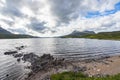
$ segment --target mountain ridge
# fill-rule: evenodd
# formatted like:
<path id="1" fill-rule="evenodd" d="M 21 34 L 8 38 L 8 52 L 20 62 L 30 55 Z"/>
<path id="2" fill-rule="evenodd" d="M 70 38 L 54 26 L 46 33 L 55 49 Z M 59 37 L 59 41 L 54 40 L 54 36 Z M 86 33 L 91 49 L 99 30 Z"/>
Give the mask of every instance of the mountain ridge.
<path id="1" fill-rule="evenodd" d="M 92 33 L 88 34 L 80 35 L 77 34 L 77 36 L 73 35 L 70 34 L 62 37 L 63 38 L 84 38 L 97 39 L 102 39 L 115 40 L 120 40 L 120 31 L 112 31 L 110 32 L 104 32 L 94 33 L 90 34 Z M 72 34 L 75 33 L 80 33 L 78 32 L 74 31 L 76 32 L 72 32 Z M 87 31 L 82 31 L 85 32 Z M 87 32 L 89 32 L 88 30 Z"/>
<path id="2" fill-rule="evenodd" d="M 113 31 L 111 32 L 100 32 L 96 34 L 88 35 L 83 36 L 80 38 L 85 38 L 98 39 L 107 39 L 120 40 L 120 31 Z"/>
<path id="3" fill-rule="evenodd" d="M 8 39 L 21 38 L 36 38 L 34 36 L 23 34 L 14 34 L 6 30 L 0 26 L 0 39 Z"/>
<path id="4" fill-rule="evenodd" d="M 61 36 L 66 38 L 69 37 L 67 38 L 71 37 L 71 38 L 83 36 L 90 34 L 95 34 L 95 32 L 93 31 L 80 31 L 74 30 L 73 32 L 67 35 L 63 36 Z"/>
<path id="5" fill-rule="evenodd" d="M 12 33 L 8 31 L 0 26 L 0 34 L 12 34 Z"/>

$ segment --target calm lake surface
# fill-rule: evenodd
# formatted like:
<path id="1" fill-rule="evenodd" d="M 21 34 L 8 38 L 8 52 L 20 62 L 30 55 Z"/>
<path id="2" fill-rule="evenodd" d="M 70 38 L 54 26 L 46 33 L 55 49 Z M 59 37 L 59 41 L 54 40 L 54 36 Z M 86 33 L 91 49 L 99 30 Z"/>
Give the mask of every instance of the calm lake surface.
<path id="1" fill-rule="evenodd" d="M 29 71 L 23 66 L 29 63 L 19 62 L 17 62 L 17 59 L 12 56 L 8 55 L 4 55 L 4 52 L 12 50 L 16 50 L 17 49 L 14 47 L 25 46 L 27 47 L 19 52 L 24 54 L 28 53 L 33 52 L 39 56 L 41 56 L 43 54 L 51 54 L 57 57 L 65 57 L 67 59 L 82 59 L 93 58 L 97 58 L 103 56 L 112 55 L 116 55 L 120 54 L 120 41 L 104 40 L 89 39 L 71 38 L 35 38 L 37 39 L 31 38 L 33 39 L 1 39 L 0 42 L 0 80 L 21 80 L 19 79 Z"/>

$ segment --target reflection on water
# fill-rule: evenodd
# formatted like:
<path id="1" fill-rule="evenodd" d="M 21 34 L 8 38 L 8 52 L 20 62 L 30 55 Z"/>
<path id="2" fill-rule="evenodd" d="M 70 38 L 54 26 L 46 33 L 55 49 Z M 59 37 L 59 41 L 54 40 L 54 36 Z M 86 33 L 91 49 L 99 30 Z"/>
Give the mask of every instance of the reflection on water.
<path id="1" fill-rule="evenodd" d="M 36 54 L 40 56 L 43 54 L 51 54 L 55 56 L 64 57 L 68 59 L 80 59 L 93 58 L 103 56 L 109 55 L 113 55 L 120 54 L 120 41 L 102 40 L 87 39 L 71 38 L 65 38 L 67 39 L 61 38 L 39 38 L 35 39 L 1 39 L 0 42 L 0 80 L 2 79 L 5 80 L 16 80 L 20 77 L 24 75 L 26 72 L 25 70 L 22 62 L 18 63 L 15 58 L 12 57 L 14 56 L 10 56 L 4 55 L 4 51 L 5 52 L 9 50 L 16 50 L 16 48 L 14 48 L 22 45 L 27 46 L 26 48 L 20 51 L 20 52 L 25 54 L 30 52 L 34 52 Z"/>
<path id="2" fill-rule="evenodd" d="M 18 64 L 19 63 L 15 60 L 17 59 L 15 59 L 11 56 L 2 55 L 2 52 L 0 55 L 0 80 L 15 80 L 21 76 L 24 75 L 25 72 L 23 66 L 22 67 L 20 63 Z M 15 76 L 14 77 L 14 75 L 15 75 Z"/>

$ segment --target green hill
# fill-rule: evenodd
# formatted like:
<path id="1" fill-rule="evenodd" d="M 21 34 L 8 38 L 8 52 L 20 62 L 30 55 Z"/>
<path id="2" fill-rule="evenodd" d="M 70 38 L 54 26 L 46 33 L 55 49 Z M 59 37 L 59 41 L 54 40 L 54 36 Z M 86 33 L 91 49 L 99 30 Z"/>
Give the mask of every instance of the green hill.
<path id="1" fill-rule="evenodd" d="M 120 31 L 114 31 L 112 32 L 101 32 L 96 34 L 86 35 L 79 38 L 85 38 L 98 39 L 111 39 L 120 40 Z"/>
<path id="2" fill-rule="evenodd" d="M 62 37 L 65 38 L 85 38 L 98 39 L 109 39 L 113 40 L 111 39 L 116 40 L 120 40 L 120 31 L 115 31 L 111 32 L 101 32 L 96 34 L 92 33 L 92 34 L 87 33 L 86 35 L 86 33 L 81 35 L 73 36 L 75 35 L 69 35 Z"/>
<path id="3" fill-rule="evenodd" d="M 0 26 L 0 34 L 12 34 L 12 33 L 4 29 Z"/>
<path id="4" fill-rule="evenodd" d="M 10 32 L 6 30 L 0 26 L 0 39 L 5 39 L 18 38 L 33 38 L 33 36 L 21 34 L 13 34 Z"/>
<path id="5" fill-rule="evenodd" d="M 0 39 L 8 39 L 21 38 L 33 38 L 33 36 L 28 35 L 16 34 L 0 34 Z"/>
<path id="6" fill-rule="evenodd" d="M 76 30 L 72 32 L 72 33 L 68 35 L 62 36 L 64 38 L 76 38 L 79 37 L 77 38 L 90 34 L 95 34 L 95 32 L 91 31 L 81 31 L 83 32 L 77 31 Z"/>

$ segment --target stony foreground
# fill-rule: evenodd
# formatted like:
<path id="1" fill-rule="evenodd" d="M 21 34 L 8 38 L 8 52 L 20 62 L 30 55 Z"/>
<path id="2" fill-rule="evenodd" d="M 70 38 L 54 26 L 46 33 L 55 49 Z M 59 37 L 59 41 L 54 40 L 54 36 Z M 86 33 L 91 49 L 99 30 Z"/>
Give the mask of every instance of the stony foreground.
<path id="1" fill-rule="evenodd" d="M 114 75 L 120 73 L 120 57 L 118 56 L 114 56 L 112 57 L 106 57 L 99 59 L 91 59 L 80 61 L 75 61 L 61 60 L 60 63 L 58 63 L 59 61 L 57 63 L 53 61 L 56 64 L 51 64 L 51 63 L 47 65 L 46 65 L 45 69 L 38 70 L 38 72 L 34 72 L 31 74 L 30 75 L 27 79 L 28 80 L 48 80 L 50 79 L 50 75 L 53 74 L 59 73 L 67 71 L 80 72 L 81 72 L 89 76 L 90 77 L 94 76 L 97 77 L 101 77 L 109 75 Z"/>
<path id="2" fill-rule="evenodd" d="M 94 76 L 99 77 L 109 75 L 114 75 L 120 73 L 120 56 L 112 56 L 102 57 L 98 59 L 94 59 L 78 60 L 73 61 L 69 60 L 65 60 L 64 58 L 57 58 L 49 54 L 45 54 L 40 57 L 36 55 L 33 53 L 24 54 L 18 53 L 17 52 L 25 47 L 23 46 L 19 47 L 17 47 L 18 51 L 13 51 L 6 52 L 3 54 L 8 55 L 12 55 L 16 58 L 17 58 L 18 61 L 22 60 L 26 62 L 26 61 L 31 63 L 31 65 L 26 67 L 32 70 L 31 71 L 30 73 L 29 73 L 27 78 L 25 79 L 28 80 L 50 80 L 50 76 L 53 74 L 64 72 L 66 71 L 81 72 L 89 76 L 90 77 Z"/>

